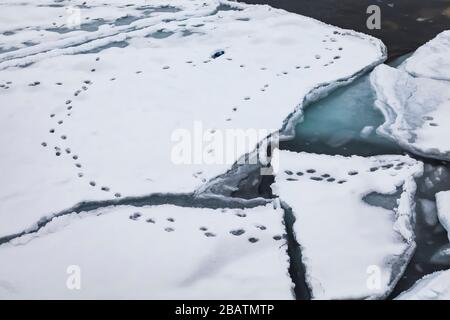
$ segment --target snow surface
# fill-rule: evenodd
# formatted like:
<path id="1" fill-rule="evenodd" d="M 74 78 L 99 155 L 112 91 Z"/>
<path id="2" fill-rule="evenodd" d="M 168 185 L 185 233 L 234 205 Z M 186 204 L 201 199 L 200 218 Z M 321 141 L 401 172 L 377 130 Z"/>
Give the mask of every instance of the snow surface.
<path id="1" fill-rule="evenodd" d="M 396 69 L 383 65 L 378 66 L 371 74 L 371 83 L 377 95 L 375 105 L 383 114 L 385 118 L 385 123 L 377 129 L 378 133 L 396 142 L 404 148 L 422 156 L 450 160 L 450 140 L 445 138 L 450 135 L 450 126 L 448 122 L 450 118 L 450 71 L 450 31 L 445 31 L 432 40 L 421 47 Z"/>
<path id="2" fill-rule="evenodd" d="M 61 40 L 79 36 L 89 37 L 109 33 L 121 29 L 132 28 L 141 20 L 148 18 L 164 17 L 165 14 L 172 12 L 194 10 L 199 2 L 179 0 L 135 0 L 131 4 L 123 0 L 111 0 L 107 2 L 96 0 L 85 1 L 81 0 L 35 0 L 31 1 L 13 0 L 7 0 L 0 3 L 0 61 L 18 54 L 22 55 L 37 52 L 57 40 Z"/>
<path id="3" fill-rule="evenodd" d="M 416 282 L 414 286 L 408 290 L 399 295 L 396 299 L 401 300 L 450 300 L 450 270 L 433 273 L 424 277 Z"/>
<path id="4" fill-rule="evenodd" d="M 443 191 L 445 192 L 440 192 L 436 194 L 436 204 L 438 212 L 438 216 L 439 220 L 442 225 L 447 231 L 449 234 L 449 240 L 450 238 L 450 191 Z"/>
<path id="5" fill-rule="evenodd" d="M 270 205 L 243 210 L 229 209 L 219 210 L 177 207 L 170 205 L 143 207 L 124 206 L 103 208 L 95 211 L 67 215 L 55 218 L 38 232 L 26 235 L 0 246 L 0 299 L 206 299 L 292 299 L 292 284 L 288 272 L 287 244 L 284 237 L 283 210 L 274 208 Z M 65 271 L 71 266 L 78 266 L 81 274 L 80 290 L 69 290 L 66 284 L 70 275 Z"/>
<path id="6" fill-rule="evenodd" d="M 380 156 L 365 158 L 356 156 L 348 157 L 321 155 L 281 151 L 275 155 L 280 167 L 272 188 L 274 193 L 291 208 L 295 217 L 294 230 L 296 238 L 302 250 L 302 258 L 306 271 L 306 280 L 314 299 L 366 299 L 386 297 L 401 276 L 415 248 L 414 235 L 412 229 L 412 222 L 414 214 L 414 203 L 413 198 L 416 188 L 414 178 L 421 175 L 423 170 L 422 163 L 405 156 Z M 402 192 L 393 211 L 377 206 L 372 206 L 365 202 L 364 198 L 372 193 L 388 195 L 395 194 L 399 188 Z M 373 286 L 372 279 L 377 275 L 381 275 Z"/>
<path id="7" fill-rule="evenodd" d="M 155 13 L 126 25 L 107 25 L 93 31 L 75 30 L 47 38 L 34 45 L 0 54 L 0 126 L 2 130 L 0 137 L 0 164 L 4 169 L 0 186 L 0 237 L 17 233 L 35 227 L 39 219 L 53 215 L 82 201 L 111 199 L 150 194 L 192 192 L 213 178 L 226 172 L 237 159 L 254 149 L 261 136 L 246 144 L 232 145 L 235 151 L 227 161 L 222 161 L 223 145 L 209 141 L 227 129 L 262 129 L 270 133 L 279 130 L 288 116 L 300 113 L 304 103 L 318 93 L 323 94 L 384 60 L 386 55 L 384 44 L 372 37 L 327 25 L 313 19 L 264 6 L 254 6 L 214 1 L 180 1 L 152 1 L 152 5 L 169 4 L 181 9 Z M 216 159 L 208 163 L 176 164 L 170 156 L 175 145 L 173 134 L 179 129 L 191 134 L 199 121 L 202 126 L 205 140 L 201 152 Z M 45 25 L 50 25 L 58 13 L 48 14 L 48 21 L 43 18 L 55 8 L 40 7 L 34 10 L 40 2 L 22 0 L 25 17 L 33 17 L 30 22 L 10 14 L 19 29 L 29 27 L 34 31 Z M 138 10 L 136 6 L 126 7 L 127 2 L 116 0 L 116 7 L 103 6 L 100 1 L 89 1 L 89 7 L 81 10 L 83 17 L 90 16 L 110 21 Z M 28 37 L 26 29 L 1 38 L 6 44 L 21 42 Z M 1 4 L 2 8 L 17 8 L 19 1 L 9 1 Z M 30 34 L 31 41 L 37 36 L 36 32 Z M 224 55 L 212 58 L 220 50 Z"/>
<path id="8" fill-rule="evenodd" d="M 403 67 L 409 73 L 414 76 L 419 77 L 431 78 L 433 79 L 450 81 L 450 30 L 441 33 L 433 39 L 418 49 L 405 63 Z"/>

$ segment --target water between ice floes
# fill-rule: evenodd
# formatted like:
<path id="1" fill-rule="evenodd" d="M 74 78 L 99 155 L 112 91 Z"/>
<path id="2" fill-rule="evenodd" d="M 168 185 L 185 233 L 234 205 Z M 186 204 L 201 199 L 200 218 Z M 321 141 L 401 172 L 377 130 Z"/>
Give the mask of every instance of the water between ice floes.
<path id="1" fill-rule="evenodd" d="M 396 144 L 376 134 L 376 130 L 384 121 L 383 115 L 374 107 L 375 95 L 371 88 L 368 74 L 347 86 L 337 90 L 327 97 L 312 104 L 306 108 L 303 120 L 296 125 L 295 136 L 292 140 L 281 143 L 280 148 L 298 152 L 307 152 L 323 154 L 348 156 L 353 155 L 368 156 L 386 154 L 406 154 L 408 153 Z M 450 190 L 450 167 L 449 163 L 409 155 L 425 162 L 426 171 L 425 175 L 432 184 L 425 184 L 425 178 L 418 180 L 418 191 L 416 197 L 417 204 L 416 233 L 417 250 L 404 275 L 393 292 L 392 297 L 408 288 L 424 275 L 439 270 L 450 268 L 450 258 L 437 258 L 437 251 L 444 246 L 448 245 L 448 239 L 445 231 L 436 219 L 435 200 L 435 193 L 444 190 Z M 370 205 L 386 206 L 394 202 L 391 196 L 376 195 L 365 199 Z M 408 56 L 404 56 L 390 65 L 396 66 Z"/>

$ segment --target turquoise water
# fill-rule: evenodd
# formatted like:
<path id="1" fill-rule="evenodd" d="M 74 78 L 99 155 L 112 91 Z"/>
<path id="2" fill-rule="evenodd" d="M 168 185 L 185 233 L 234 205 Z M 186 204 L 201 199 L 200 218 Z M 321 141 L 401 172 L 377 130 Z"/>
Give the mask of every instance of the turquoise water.
<path id="1" fill-rule="evenodd" d="M 327 97 L 307 107 L 304 114 L 304 120 L 296 126 L 296 134 L 294 139 L 281 143 L 280 148 L 298 152 L 302 151 L 316 153 L 333 155 L 337 154 L 347 156 L 355 154 L 366 156 L 385 154 L 402 154 L 404 151 L 394 143 L 376 134 L 375 129 L 384 122 L 383 115 L 373 107 L 375 97 L 371 89 L 368 76 L 364 76 L 350 85 L 336 91 Z"/>
<path id="2" fill-rule="evenodd" d="M 376 128 L 383 124 L 384 118 L 381 112 L 374 107 L 375 95 L 370 85 L 369 74 L 366 74 L 349 85 L 336 90 L 328 96 L 308 106 L 304 112 L 304 119 L 296 125 L 294 139 L 281 143 L 280 148 L 298 152 L 302 151 L 322 154 L 347 156 L 355 154 L 363 156 L 368 156 L 386 154 L 402 154 L 406 152 L 393 142 L 376 134 Z M 389 63 L 393 68 L 398 66 L 412 54 L 407 54 Z"/>

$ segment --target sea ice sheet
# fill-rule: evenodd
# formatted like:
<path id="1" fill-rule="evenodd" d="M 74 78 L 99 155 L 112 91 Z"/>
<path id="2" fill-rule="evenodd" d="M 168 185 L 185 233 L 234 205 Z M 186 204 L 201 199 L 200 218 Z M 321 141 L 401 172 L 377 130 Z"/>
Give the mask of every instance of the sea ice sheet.
<path id="1" fill-rule="evenodd" d="M 136 208 L 129 206 L 103 208 L 95 211 L 57 217 L 36 233 L 28 234 L 0 246 L 0 299 L 194 299 L 292 299 L 292 283 L 288 273 L 289 261 L 286 251 L 287 247 L 284 235 L 283 210 L 274 208 L 270 205 L 249 209 L 216 209 L 185 208 L 168 205 Z M 81 276 L 80 290 L 69 290 L 65 283 L 72 284 L 70 276 L 79 271 Z"/>
<path id="2" fill-rule="evenodd" d="M 96 0 L 85 1 L 81 0 L 6 0 L 0 3 L 0 62 L 15 56 L 24 56 L 28 54 L 44 51 L 53 46 L 58 39 L 60 44 L 72 38 L 77 37 L 94 38 L 114 33 L 120 30 L 132 29 L 147 19 L 163 19 L 168 13 L 180 11 L 193 11 L 201 4 L 197 1 L 173 0 L 136 0 L 132 3 L 122 0 L 111 0 L 107 2 Z"/>
<path id="3" fill-rule="evenodd" d="M 293 228 L 297 240 L 302 250 L 302 258 L 306 271 L 306 280 L 314 299 L 369 299 L 386 297 L 401 276 L 415 248 L 414 235 L 412 229 L 414 210 L 413 198 L 416 188 L 414 177 L 422 174 L 422 163 L 405 156 L 381 156 L 366 158 L 355 156 L 349 157 L 321 155 L 280 151 L 273 160 L 280 165 L 272 189 L 292 210 L 296 220 Z M 370 194 L 393 195 L 398 189 L 402 192 L 393 211 L 382 207 L 383 203 L 378 206 L 370 205 L 363 199 Z"/>
<path id="4" fill-rule="evenodd" d="M 371 74 L 371 82 L 377 96 L 376 107 L 381 110 L 385 118 L 385 123 L 377 129 L 378 133 L 396 142 L 406 149 L 423 156 L 446 160 L 450 160 L 450 142 L 447 138 L 450 134 L 450 125 L 448 121 L 450 117 L 450 82 L 442 76 L 435 75 L 438 71 L 448 75 L 448 67 L 450 63 L 450 47 L 447 43 L 449 32 L 444 32 L 435 39 L 421 47 L 397 69 L 382 65 L 378 66 Z M 425 67 L 427 71 L 420 69 Z"/>
<path id="5" fill-rule="evenodd" d="M 416 77 L 422 77 L 450 81 L 450 30 L 441 33 L 433 39 L 418 49 L 416 51 L 405 63 L 403 67 L 405 71 Z"/>
<path id="6" fill-rule="evenodd" d="M 0 165 L 5 169 L 0 184 L 0 237 L 17 233 L 35 226 L 37 221 L 83 201 L 112 199 L 156 193 L 192 192 L 213 178 L 226 172 L 237 159 L 254 149 L 261 136 L 245 144 L 234 145 L 234 153 L 223 161 L 223 145 L 214 137 L 236 129 L 272 132 L 279 130 L 288 116 L 301 110 L 305 98 L 311 98 L 315 92 L 323 93 L 384 60 L 386 56 L 385 47 L 380 41 L 368 36 L 327 25 L 313 19 L 264 6 L 255 6 L 215 1 L 180 1 L 173 3 L 180 11 L 168 10 L 126 25 L 108 26 L 95 31 L 81 30 L 64 34 L 55 39 L 0 55 L 0 146 Z M 180 165 L 173 160 L 172 153 L 180 137 L 173 133 L 194 134 L 196 127 L 200 127 L 200 139 L 193 137 L 191 145 L 209 160 Z M 126 1 L 116 1 L 114 12 L 96 7 L 93 1 L 85 13 L 98 8 L 96 18 L 113 19 L 138 9 L 126 6 Z M 157 1 L 154 5 L 173 4 L 169 1 Z M 32 2 L 25 2 L 32 15 Z M 15 34 L 9 34 L 7 41 L 15 39 Z"/>

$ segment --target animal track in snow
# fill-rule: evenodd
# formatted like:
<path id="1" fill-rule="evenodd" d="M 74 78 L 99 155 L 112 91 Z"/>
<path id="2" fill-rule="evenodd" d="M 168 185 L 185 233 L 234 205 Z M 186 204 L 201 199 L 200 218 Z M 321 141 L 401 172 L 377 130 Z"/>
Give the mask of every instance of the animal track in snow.
<path id="1" fill-rule="evenodd" d="M 245 233 L 245 230 L 243 229 L 238 229 L 234 230 L 231 230 L 230 233 L 235 236 L 239 236 Z"/>
<path id="2" fill-rule="evenodd" d="M 332 174 L 325 172 L 321 172 L 317 169 L 311 168 L 304 171 L 297 171 L 294 177 L 293 173 L 294 171 L 286 169 L 284 171 L 284 180 L 291 182 L 300 181 L 304 178 L 320 183 L 335 183 L 341 185 L 346 183 L 354 179 L 362 173 L 357 170 L 350 170 L 346 172 L 341 172 L 339 177 L 333 176 Z M 395 162 L 384 164 L 381 163 L 377 166 L 373 166 L 367 169 L 366 170 L 367 174 L 371 174 L 380 171 L 389 171 L 389 175 L 396 175 L 395 171 L 402 170 L 407 164 L 404 162 L 399 161 L 399 162 L 393 161 Z M 363 179 L 366 177 L 362 176 L 362 177 L 358 179 Z"/>
<path id="3" fill-rule="evenodd" d="M 129 216 L 129 218 L 132 220 L 137 220 L 141 217 L 141 213 L 137 212 L 134 213 Z"/>
<path id="4" fill-rule="evenodd" d="M 206 232 L 203 234 L 207 237 L 216 237 L 216 234 L 210 232 Z"/>
<path id="5" fill-rule="evenodd" d="M 287 81 L 283 79 L 290 79 L 291 76 L 297 76 L 300 74 L 296 70 L 300 70 L 300 73 L 303 72 L 302 66 L 306 69 L 311 68 L 307 63 L 314 64 L 314 54 L 309 57 L 307 62 L 296 61 L 288 66 L 284 66 L 276 71 L 269 69 L 263 64 L 257 65 L 255 66 L 253 61 L 238 61 L 227 56 L 229 52 L 225 53 L 218 49 L 211 58 L 211 53 L 208 54 L 211 59 L 203 60 L 208 57 L 204 57 L 201 59 L 192 59 L 192 57 L 187 57 L 181 61 L 183 68 L 189 68 L 185 63 L 195 65 L 194 60 L 198 65 L 197 69 L 203 68 L 209 68 L 220 63 L 226 63 L 228 66 L 236 68 L 242 68 L 242 72 L 246 72 L 246 70 L 252 68 L 267 71 L 260 75 L 267 75 L 267 77 L 273 80 L 273 73 L 278 72 L 287 76 L 282 76 L 279 81 Z M 253 103 L 264 96 L 257 96 L 269 88 L 269 84 L 266 79 L 261 79 L 266 81 L 259 82 L 256 88 L 250 92 L 244 92 L 240 98 L 250 102 L 246 103 L 241 101 L 242 107 L 240 105 L 238 113 L 238 108 L 231 105 L 233 113 L 232 117 L 228 108 L 227 115 L 223 115 L 223 119 L 229 123 L 228 125 L 237 121 L 241 113 L 245 111 L 245 107 L 249 104 L 253 104 Z M 80 96 L 83 96 L 84 92 L 88 90 L 88 86 L 94 85 L 99 80 L 93 75 L 88 75 L 89 80 L 81 79 L 81 86 L 70 91 L 71 95 L 65 98 L 70 98 L 65 100 L 67 109 L 70 110 L 74 109 L 73 117 L 76 117 L 77 103 Z M 65 122 L 71 121 L 70 114 L 66 113 L 64 114 L 64 120 L 59 119 L 57 130 L 58 135 L 55 137 L 59 137 L 67 142 L 72 149 L 74 146 L 69 144 L 74 140 L 73 133 L 64 131 L 65 126 Z M 318 51 L 317 54 L 323 63 L 328 59 L 335 57 L 337 52 L 327 52 L 323 53 Z M 146 69 L 141 69 L 140 67 L 131 69 L 128 73 L 135 74 L 147 74 Z M 163 63 L 158 67 L 160 68 L 167 69 L 172 68 L 176 69 L 176 65 L 169 62 L 170 66 Z M 101 68 L 97 64 L 93 64 L 87 70 L 95 71 L 95 66 L 100 72 Z M 81 163 L 83 164 L 83 168 L 90 166 L 84 160 L 79 164 L 81 169 Z M 270 87 L 276 89 L 278 84 L 271 82 Z M 103 186 L 106 187 L 101 181 L 97 181 L 97 187 Z M 84 177 L 88 182 L 89 174 L 86 170 Z M 110 79 L 112 81 L 116 79 L 116 77 L 108 77 L 104 80 Z M 206 182 L 205 177 L 198 177 L 201 181 Z M 111 192 L 116 196 L 122 196 L 117 192 Z M 335 47 L 331 44 L 328 44 L 329 47 Z M 55 118 L 60 118 L 61 114 L 60 114 Z M 72 153 L 79 151 L 74 149 Z M 139 77 L 135 77 L 135 79 L 142 79 Z M 202 62 L 208 62 L 207 64 L 203 64 Z M 105 192 L 105 187 L 101 189 Z M 315 63 L 312 67 L 316 67 Z M 74 158 L 73 160 L 78 160 Z"/>
<path id="6" fill-rule="evenodd" d="M 91 85 L 93 84 L 92 80 L 82 80 L 81 88 L 76 90 L 72 95 L 76 98 L 83 92 L 87 91 L 89 89 L 87 85 Z M 73 99 L 66 99 L 64 102 L 68 111 L 73 109 Z M 62 154 L 61 148 L 55 146 L 55 155 L 59 158 Z M 56 121 L 56 125 L 63 127 L 64 123 L 64 120 L 60 119 Z M 109 193 L 110 189 L 108 186 L 102 186 L 101 190 Z M 63 134 L 59 136 L 61 140 L 67 141 L 67 134 Z M 72 153 L 71 147 L 66 147 L 64 151 L 68 154 Z M 78 178 L 84 178 L 84 172 L 78 172 L 77 175 Z M 121 193 L 117 192 L 114 192 L 114 197 L 118 198 L 121 197 Z M 30 84 L 30 86 L 36 86 L 40 84 L 39 80 Z M 49 129 L 49 133 L 54 134 L 57 130 L 54 128 Z M 74 164 L 77 168 L 82 168 L 82 164 L 78 162 Z M 97 185 L 95 181 L 90 181 L 89 185 L 93 187 Z M 72 158 L 75 162 L 78 160 L 78 155 L 73 155 Z M 56 118 L 56 113 L 50 114 L 50 118 Z M 47 142 L 43 142 L 40 144 L 44 147 L 48 146 Z M 56 82 L 56 85 L 60 86 L 64 83 L 60 82 Z M 71 112 L 64 114 L 68 117 L 71 117 Z M 94 72 L 97 70 L 93 68 L 90 72 Z M 99 61 L 100 57 L 96 57 L 96 61 Z M 115 80 L 115 78 L 111 78 L 110 80 Z M 140 71 L 136 72 L 140 74 Z"/>
<path id="7" fill-rule="evenodd" d="M 172 232 L 176 235 L 178 230 L 182 233 L 192 231 L 193 236 L 199 233 L 206 238 L 211 238 L 220 236 L 238 240 L 239 241 L 247 241 L 252 244 L 260 241 L 259 237 L 255 236 L 255 232 L 267 232 L 268 229 L 265 223 L 264 224 L 256 222 L 252 223 L 255 231 L 250 231 L 246 230 L 251 226 L 244 221 L 242 221 L 242 226 L 235 225 L 235 223 L 242 220 L 235 220 L 233 228 L 228 229 L 229 231 L 225 232 L 226 227 L 222 228 L 225 231 L 221 234 L 211 229 L 206 225 L 195 226 L 189 223 L 185 224 L 183 220 L 177 228 L 178 220 L 182 220 L 184 219 L 176 219 L 172 216 L 167 216 L 163 214 L 159 217 L 159 221 L 163 220 L 172 224 L 158 225 L 157 220 L 154 215 L 145 216 L 147 214 L 138 211 L 134 212 L 132 211 L 128 216 L 129 219 L 138 223 L 144 223 L 152 226 L 152 228 L 162 228 L 163 231 Z M 225 214 L 235 214 L 246 215 L 240 210 L 234 210 L 231 212 L 227 209 L 222 209 L 221 212 Z M 274 242 L 283 239 L 282 235 L 275 233 L 274 235 L 269 235 Z M 250 233 L 247 238 L 241 236 L 247 233 Z"/>

